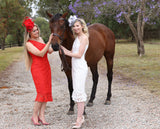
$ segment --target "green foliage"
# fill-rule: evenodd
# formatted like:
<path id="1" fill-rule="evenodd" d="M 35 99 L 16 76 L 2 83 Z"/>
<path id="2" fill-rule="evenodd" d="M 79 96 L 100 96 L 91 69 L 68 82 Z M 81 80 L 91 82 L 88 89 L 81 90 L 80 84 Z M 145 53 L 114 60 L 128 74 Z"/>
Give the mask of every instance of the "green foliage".
<path id="1" fill-rule="evenodd" d="M 7 36 L 5 40 L 7 46 L 12 46 L 12 44 L 16 43 L 15 36 L 11 35 L 7 35 Z"/>
<path id="2" fill-rule="evenodd" d="M 39 26 L 40 30 L 41 36 L 45 42 L 48 42 L 48 40 L 50 33 L 49 25 L 48 21 L 44 18 L 40 17 L 38 17 L 35 19 L 35 23 Z"/>
<path id="3" fill-rule="evenodd" d="M 23 2 L 20 0 L 1 0 L 0 9 L 0 27 L 2 28 L 0 32 L 0 38 L 6 39 L 4 38 L 6 38 L 8 34 L 10 34 L 16 37 L 17 38 L 17 42 L 19 45 L 21 41 L 22 44 L 22 37 L 21 39 L 22 33 L 21 35 L 22 31 L 22 22 L 24 17 L 26 13 L 25 14 L 25 9 L 19 2 L 19 1 Z M 6 42 L 2 42 L 2 44 L 4 48 L 5 43 Z M 3 41 L 5 41 L 4 39 Z"/>
<path id="4" fill-rule="evenodd" d="M 128 25 L 124 23 L 119 23 L 114 19 L 114 15 L 110 15 L 108 16 L 104 15 L 100 15 L 98 18 L 93 20 L 92 22 L 95 23 L 95 22 L 104 24 L 105 25 L 113 31 L 117 39 L 121 38 L 120 39 L 124 38 L 129 39 L 127 38 L 132 37 L 132 33 Z"/>
<path id="5" fill-rule="evenodd" d="M 69 12 L 68 7 L 70 3 L 69 0 L 54 0 L 56 1 L 48 0 L 42 0 L 36 1 L 38 0 L 33 0 L 34 3 L 36 3 L 34 4 L 38 6 L 38 10 L 37 12 L 39 16 L 48 18 L 47 14 L 46 16 L 46 11 L 47 11 L 53 14 L 60 13 L 68 12 L 68 10 Z"/>
<path id="6" fill-rule="evenodd" d="M 160 20 L 158 21 L 156 21 L 157 19 L 159 18 L 155 19 L 156 22 L 156 24 L 146 24 L 144 32 L 144 40 L 156 39 L 160 39 L 160 28 L 159 30 L 160 26 Z"/>

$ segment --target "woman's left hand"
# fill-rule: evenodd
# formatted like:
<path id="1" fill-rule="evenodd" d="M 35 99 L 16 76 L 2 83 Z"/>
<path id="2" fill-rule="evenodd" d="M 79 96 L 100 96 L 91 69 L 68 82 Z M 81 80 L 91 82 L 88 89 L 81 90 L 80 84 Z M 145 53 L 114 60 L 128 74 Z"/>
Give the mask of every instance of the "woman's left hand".
<path id="1" fill-rule="evenodd" d="M 60 45 L 61 49 L 65 52 L 63 53 L 67 55 L 68 51 L 66 48 L 61 45 L 61 47 Z M 61 50 L 60 53 L 61 54 L 62 54 Z"/>

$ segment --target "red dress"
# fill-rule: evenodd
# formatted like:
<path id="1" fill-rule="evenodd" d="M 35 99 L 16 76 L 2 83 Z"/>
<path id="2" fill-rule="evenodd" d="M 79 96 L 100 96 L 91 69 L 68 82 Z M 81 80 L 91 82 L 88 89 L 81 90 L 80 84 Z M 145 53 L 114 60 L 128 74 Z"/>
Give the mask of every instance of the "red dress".
<path id="1" fill-rule="evenodd" d="M 28 53 L 31 55 L 32 59 L 31 71 L 32 77 L 33 78 L 37 93 L 37 95 L 35 101 L 42 102 L 53 101 L 52 96 L 51 74 L 51 70 L 49 62 L 47 56 L 47 51 L 46 54 L 42 57 L 40 57 L 35 55 L 30 52 Z M 30 40 L 28 41 L 33 44 L 37 49 L 42 50 L 45 46 L 45 44 L 35 41 L 31 40 Z"/>

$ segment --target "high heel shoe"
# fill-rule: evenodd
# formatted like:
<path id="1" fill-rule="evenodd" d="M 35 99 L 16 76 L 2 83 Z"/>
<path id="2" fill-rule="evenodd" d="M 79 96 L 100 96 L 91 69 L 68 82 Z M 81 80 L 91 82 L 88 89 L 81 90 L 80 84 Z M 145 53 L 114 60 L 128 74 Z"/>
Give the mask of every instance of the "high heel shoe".
<path id="1" fill-rule="evenodd" d="M 40 123 L 36 123 L 33 118 L 32 116 L 31 120 L 34 125 L 38 126 L 42 125 Z"/>
<path id="2" fill-rule="evenodd" d="M 74 129 L 82 128 L 81 127 L 85 120 L 84 121 L 84 116 L 82 116 L 82 120 L 79 122 L 78 123 L 79 124 L 72 127 Z M 72 124 L 76 124 L 77 123 L 72 123 Z"/>
<path id="3" fill-rule="evenodd" d="M 81 123 L 84 123 L 85 120 L 83 115 L 82 117 L 82 119 Z M 73 123 L 71 124 L 73 125 L 77 124 L 75 123 L 77 122 Z"/>
<path id="4" fill-rule="evenodd" d="M 50 125 L 50 123 L 47 123 L 43 122 L 38 116 L 38 122 L 39 120 L 42 124 L 43 125 Z"/>

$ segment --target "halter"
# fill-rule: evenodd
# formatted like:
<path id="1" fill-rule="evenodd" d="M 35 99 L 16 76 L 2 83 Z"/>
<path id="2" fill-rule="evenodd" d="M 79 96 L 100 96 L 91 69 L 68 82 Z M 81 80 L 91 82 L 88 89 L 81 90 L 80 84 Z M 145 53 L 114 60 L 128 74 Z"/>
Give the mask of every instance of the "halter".
<path id="1" fill-rule="evenodd" d="M 62 58 L 61 71 L 67 71 L 69 69 L 70 71 L 70 68 L 66 60 L 66 57 L 62 48 L 59 46 L 59 48 L 62 53 Z M 66 28 L 65 24 L 64 27 L 62 35 L 56 34 L 58 33 L 53 33 L 53 36 L 56 36 L 61 40 L 60 45 L 63 43 L 64 39 L 64 33 L 66 29 Z M 65 63 L 66 67 L 65 69 L 64 65 Z"/>
<path id="2" fill-rule="evenodd" d="M 64 24 L 63 31 L 62 35 L 56 34 L 58 33 L 53 33 L 53 36 L 57 36 L 61 41 L 60 44 L 64 43 L 63 42 L 64 37 L 64 33 L 66 29 L 66 26 Z M 63 17 L 63 19 L 64 19 L 64 18 Z"/>
<path id="3" fill-rule="evenodd" d="M 56 33 L 53 33 L 53 36 L 57 36 L 61 41 L 60 45 L 61 44 L 63 43 L 64 34 L 66 27 L 64 25 L 64 30 L 61 36 Z"/>

